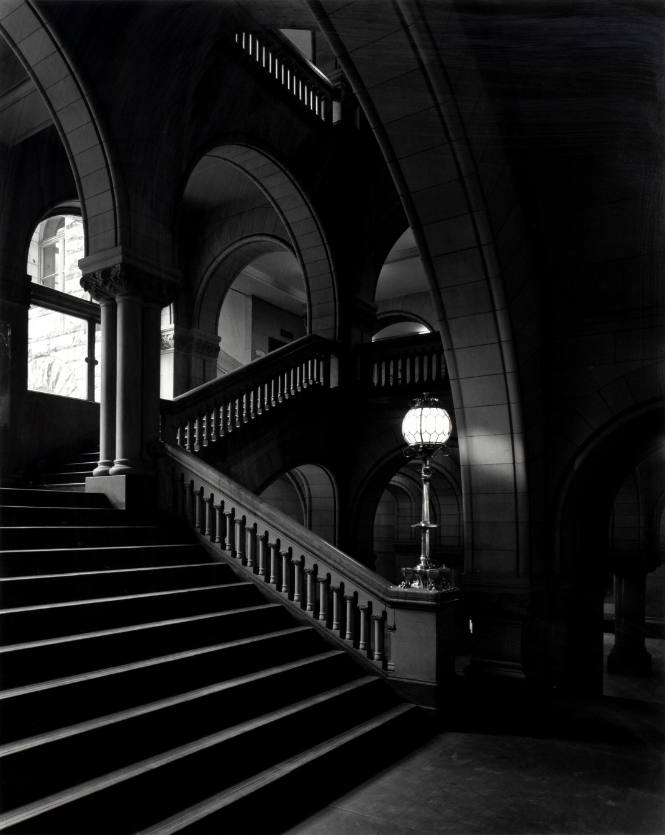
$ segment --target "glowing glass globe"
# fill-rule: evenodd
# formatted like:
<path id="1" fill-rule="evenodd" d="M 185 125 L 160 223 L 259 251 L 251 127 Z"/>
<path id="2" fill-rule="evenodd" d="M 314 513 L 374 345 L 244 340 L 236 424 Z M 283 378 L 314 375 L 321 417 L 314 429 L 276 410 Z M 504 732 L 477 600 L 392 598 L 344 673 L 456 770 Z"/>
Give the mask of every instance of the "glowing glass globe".
<path id="1" fill-rule="evenodd" d="M 452 421 L 448 412 L 438 405 L 438 398 L 426 394 L 413 401 L 412 406 L 403 419 L 402 424 L 402 434 L 407 444 L 413 448 L 422 448 L 426 450 L 433 450 L 445 444 L 452 434 Z"/>

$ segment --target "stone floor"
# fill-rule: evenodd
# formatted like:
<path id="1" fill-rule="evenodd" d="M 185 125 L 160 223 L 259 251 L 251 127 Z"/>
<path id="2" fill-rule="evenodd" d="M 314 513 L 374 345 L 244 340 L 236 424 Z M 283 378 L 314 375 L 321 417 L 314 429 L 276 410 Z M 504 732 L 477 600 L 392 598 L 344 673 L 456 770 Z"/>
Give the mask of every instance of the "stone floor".
<path id="1" fill-rule="evenodd" d="M 401 835 L 405 833 L 448 833 L 455 835 L 490 832 L 494 835 L 554 833 L 558 835 L 634 833 L 665 834 L 665 730 L 663 722 L 663 697 L 665 693 L 665 641 L 653 639 L 647 643 L 654 660 L 654 675 L 648 680 L 607 675 L 604 698 L 582 703 L 556 702 L 534 711 L 532 702 L 522 704 L 505 702 L 481 715 L 471 706 L 443 719 L 443 727 L 425 745 L 289 830 L 290 835 Z M 368 756 L 381 757 L 381 751 L 368 752 Z M 608 635 L 606 652 L 612 640 Z"/>

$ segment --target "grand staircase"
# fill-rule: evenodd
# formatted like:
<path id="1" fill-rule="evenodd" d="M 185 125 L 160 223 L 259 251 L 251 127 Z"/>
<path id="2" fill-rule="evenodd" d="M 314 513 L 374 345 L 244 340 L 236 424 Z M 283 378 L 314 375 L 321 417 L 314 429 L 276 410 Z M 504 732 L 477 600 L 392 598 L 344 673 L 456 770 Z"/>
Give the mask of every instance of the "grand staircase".
<path id="1" fill-rule="evenodd" d="M 213 561 L 183 528 L 138 519 L 110 507 L 104 496 L 61 490 L 0 488 L 0 650 L 1 680 L 0 771 L 2 794 L 1 830 L 35 833 L 176 832 L 278 832 L 326 797 L 325 792 L 349 785 L 381 767 L 421 725 L 413 706 L 400 702 L 387 684 L 278 603 L 269 601 L 256 583 L 239 577 L 230 564 Z"/>

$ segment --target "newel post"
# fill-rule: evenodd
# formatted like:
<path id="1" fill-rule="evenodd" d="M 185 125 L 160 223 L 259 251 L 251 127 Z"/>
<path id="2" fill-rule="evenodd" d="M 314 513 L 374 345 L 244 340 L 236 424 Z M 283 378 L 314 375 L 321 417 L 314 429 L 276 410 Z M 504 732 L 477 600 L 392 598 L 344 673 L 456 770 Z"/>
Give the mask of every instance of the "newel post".
<path id="1" fill-rule="evenodd" d="M 430 591 L 412 588 L 390 587 L 386 603 L 386 633 L 389 644 L 387 671 L 397 690 L 410 700 L 424 706 L 433 707 L 441 705 L 449 692 L 455 676 L 455 641 L 454 637 L 456 604 L 459 598 L 459 589 L 451 588 L 441 591 Z"/>

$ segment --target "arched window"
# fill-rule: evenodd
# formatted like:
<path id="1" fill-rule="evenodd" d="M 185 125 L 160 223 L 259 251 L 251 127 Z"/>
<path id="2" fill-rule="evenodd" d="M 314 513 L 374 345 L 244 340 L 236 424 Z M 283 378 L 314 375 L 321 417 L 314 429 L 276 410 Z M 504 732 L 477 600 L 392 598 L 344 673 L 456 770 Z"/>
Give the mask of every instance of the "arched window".
<path id="1" fill-rule="evenodd" d="M 99 351 L 100 329 L 100 308 L 80 286 L 81 273 L 77 263 L 84 254 L 84 234 L 81 217 L 71 214 L 51 216 L 38 224 L 30 243 L 26 270 L 32 279 L 31 298 L 28 322 L 28 386 L 30 390 L 70 397 L 92 400 L 98 399 L 99 381 L 98 365 L 95 357 Z"/>

